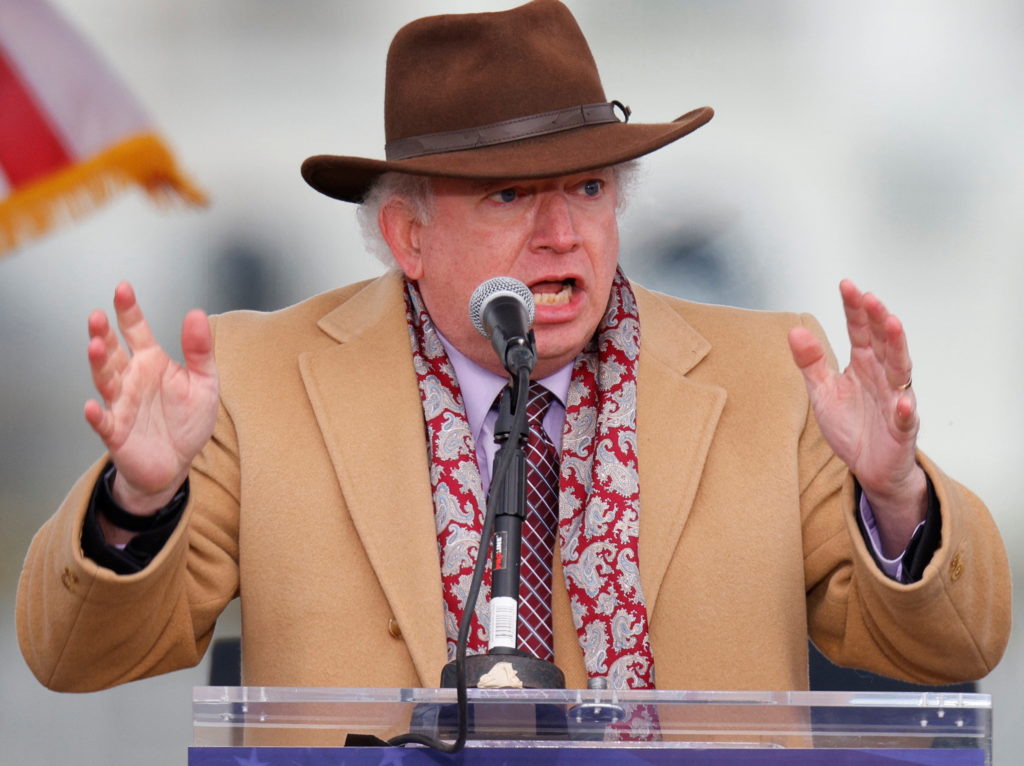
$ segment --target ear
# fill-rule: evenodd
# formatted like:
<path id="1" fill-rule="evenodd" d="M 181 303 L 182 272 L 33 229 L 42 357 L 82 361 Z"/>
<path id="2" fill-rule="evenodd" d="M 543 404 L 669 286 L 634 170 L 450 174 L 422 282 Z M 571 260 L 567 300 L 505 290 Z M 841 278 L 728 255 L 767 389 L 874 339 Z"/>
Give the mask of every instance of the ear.
<path id="1" fill-rule="evenodd" d="M 409 280 L 419 280 L 423 272 L 423 266 L 419 234 L 421 226 L 407 204 L 401 199 L 396 197 L 389 200 L 382 205 L 378 215 L 378 225 L 397 263 Z"/>

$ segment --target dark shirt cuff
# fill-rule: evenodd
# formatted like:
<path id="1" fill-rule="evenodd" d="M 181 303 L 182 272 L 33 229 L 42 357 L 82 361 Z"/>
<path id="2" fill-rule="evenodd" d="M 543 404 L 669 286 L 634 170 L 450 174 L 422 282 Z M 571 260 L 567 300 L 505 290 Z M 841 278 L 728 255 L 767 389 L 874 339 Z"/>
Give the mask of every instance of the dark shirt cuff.
<path id="1" fill-rule="evenodd" d="M 188 501 L 189 484 L 187 479 L 169 504 L 150 517 L 134 517 L 119 507 L 113 499 L 110 486 L 115 470 L 113 464 L 108 464 L 94 488 L 83 526 L 81 543 L 84 555 L 96 563 L 119 574 L 131 574 L 143 570 L 161 550 L 175 530 Z M 107 543 L 100 526 L 98 516 L 101 512 L 114 526 L 122 526 L 138 533 L 128 544 L 120 548 Z"/>
<path id="2" fill-rule="evenodd" d="M 931 479 L 926 475 L 928 496 L 926 516 L 923 523 L 918 527 L 903 553 L 901 571 L 898 580 L 901 584 L 911 584 L 918 581 L 923 577 L 924 571 L 941 543 L 941 519 L 940 504 Z M 870 536 L 864 525 L 862 514 L 856 513 L 859 529 L 876 564 L 882 568 L 874 547 L 870 542 Z M 856 484 L 856 500 L 859 508 L 861 496 L 861 487 Z"/>

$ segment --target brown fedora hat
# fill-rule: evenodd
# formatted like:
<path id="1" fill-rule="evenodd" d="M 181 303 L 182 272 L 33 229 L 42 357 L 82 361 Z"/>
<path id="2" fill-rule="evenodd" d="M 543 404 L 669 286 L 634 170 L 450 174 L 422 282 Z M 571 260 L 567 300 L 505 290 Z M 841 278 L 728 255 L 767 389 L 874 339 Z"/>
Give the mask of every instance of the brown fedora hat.
<path id="1" fill-rule="evenodd" d="M 386 160 L 330 155 L 311 156 L 302 165 L 302 175 L 313 188 L 335 199 L 359 203 L 376 177 L 390 170 L 418 175 L 479 179 L 551 178 L 611 165 L 642 156 L 691 132 L 712 119 L 712 108 L 698 108 L 666 124 L 628 124 L 629 108 L 607 101 L 591 51 L 571 12 L 558 0 L 538 0 L 504 12 L 436 16 L 418 19 L 398 31 L 388 52 L 385 90 Z"/>

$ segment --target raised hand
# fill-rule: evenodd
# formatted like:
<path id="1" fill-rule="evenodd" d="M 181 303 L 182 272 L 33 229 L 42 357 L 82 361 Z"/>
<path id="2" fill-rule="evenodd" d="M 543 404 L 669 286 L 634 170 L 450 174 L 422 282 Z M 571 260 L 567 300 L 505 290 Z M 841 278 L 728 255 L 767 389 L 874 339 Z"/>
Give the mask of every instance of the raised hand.
<path id="1" fill-rule="evenodd" d="M 85 418 L 105 444 L 118 471 L 113 486 L 114 499 L 126 510 L 140 514 L 152 513 L 168 503 L 187 476 L 190 464 L 212 434 L 218 407 L 218 385 L 209 320 L 201 310 L 189 311 L 183 322 L 181 338 L 184 365 L 173 362 L 155 340 L 129 284 L 123 281 L 115 290 L 114 303 L 118 326 L 125 342 L 123 347 L 103 311 L 97 310 L 90 314 L 88 356 L 94 384 L 104 404 L 94 399 L 84 405 Z"/>
<path id="2" fill-rule="evenodd" d="M 915 458 L 916 438 L 919 427 L 915 396 L 911 384 L 911 363 L 902 323 L 873 294 L 861 292 L 850 280 L 844 280 L 840 285 L 851 346 L 850 364 L 840 373 L 830 368 L 821 341 L 805 327 L 795 327 L 788 336 L 794 360 L 802 371 L 819 426 L 836 455 L 848 465 L 868 497 L 878 523 L 886 555 L 901 553 L 927 509 L 927 481 Z"/>

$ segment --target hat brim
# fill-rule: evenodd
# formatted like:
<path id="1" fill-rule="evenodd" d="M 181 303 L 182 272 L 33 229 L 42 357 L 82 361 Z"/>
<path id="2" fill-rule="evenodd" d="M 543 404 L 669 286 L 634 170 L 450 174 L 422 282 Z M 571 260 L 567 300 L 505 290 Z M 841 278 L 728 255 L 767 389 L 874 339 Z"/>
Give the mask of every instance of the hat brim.
<path id="1" fill-rule="evenodd" d="M 715 112 L 709 107 L 701 107 L 681 116 L 672 122 L 655 124 L 609 123 L 474 149 L 435 154 L 392 162 L 358 157 L 327 155 L 312 156 L 303 162 L 301 172 L 307 183 L 322 194 L 343 201 L 360 203 L 376 178 L 387 172 L 399 172 L 417 175 L 486 180 L 540 178 L 562 176 L 613 165 L 640 157 L 683 137 L 708 122 Z"/>

